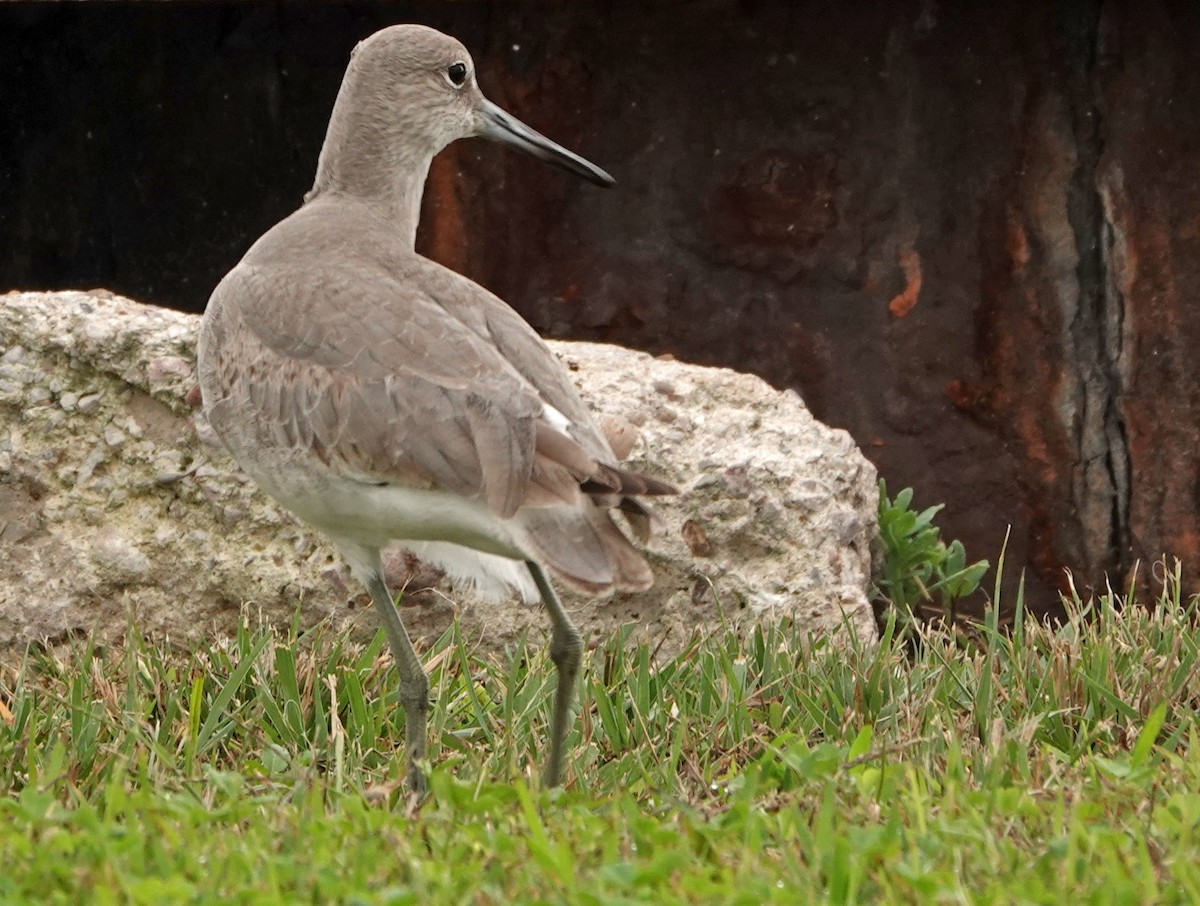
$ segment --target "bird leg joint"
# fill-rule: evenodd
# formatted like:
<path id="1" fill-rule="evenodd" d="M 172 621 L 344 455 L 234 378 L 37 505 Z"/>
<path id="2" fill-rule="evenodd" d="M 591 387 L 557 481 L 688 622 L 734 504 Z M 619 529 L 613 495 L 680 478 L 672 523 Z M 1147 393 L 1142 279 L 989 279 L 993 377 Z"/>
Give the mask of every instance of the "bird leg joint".
<path id="1" fill-rule="evenodd" d="M 576 673 L 580 664 L 583 648 L 581 634 L 573 627 L 560 629 L 556 628 L 552 635 L 550 647 L 550 658 L 560 671 L 571 674 Z"/>
<path id="2" fill-rule="evenodd" d="M 415 711 L 423 716 L 428 714 L 430 709 L 429 686 L 428 679 L 422 671 L 419 675 L 409 678 L 405 678 L 400 681 L 398 689 L 398 699 L 407 712 Z"/>

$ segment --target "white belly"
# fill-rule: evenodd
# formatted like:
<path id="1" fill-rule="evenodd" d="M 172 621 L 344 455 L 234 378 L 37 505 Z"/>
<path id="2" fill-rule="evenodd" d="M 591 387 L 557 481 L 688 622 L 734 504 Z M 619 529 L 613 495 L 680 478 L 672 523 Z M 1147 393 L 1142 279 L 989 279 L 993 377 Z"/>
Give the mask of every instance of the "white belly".
<path id="1" fill-rule="evenodd" d="M 377 551 L 394 542 L 412 551 L 421 559 L 443 570 L 455 585 L 466 588 L 486 599 L 501 600 L 517 592 L 529 603 L 538 599 L 537 589 L 523 561 L 527 559 L 514 524 L 496 517 L 481 500 L 471 500 L 439 490 L 410 488 L 394 485 L 371 485 L 337 475 L 307 451 L 257 448 L 248 456 L 247 451 L 231 449 L 235 459 L 259 486 L 286 508 L 330 538 L 353 561 L 352 546 Z"/>

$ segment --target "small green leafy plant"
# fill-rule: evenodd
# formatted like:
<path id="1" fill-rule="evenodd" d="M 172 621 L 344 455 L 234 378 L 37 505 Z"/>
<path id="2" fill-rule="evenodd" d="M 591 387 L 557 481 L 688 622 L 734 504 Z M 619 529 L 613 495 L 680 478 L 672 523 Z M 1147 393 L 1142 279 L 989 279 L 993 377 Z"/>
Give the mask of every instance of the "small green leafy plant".
<path id="1" fill-rule="evenodd" d="M 935 505 L 918 512 L 911 508 L 913 493 L 911 487 L 900 491 L 894 499 L 889 499 L 885 481 L 879 480 L 879 528 L 885 552 L 882 574 L 877 581 L 878 596 L 886 599 L 902 618 L 918 619 L 929 614 L 931 610 L 953 621 L 957 602 L 976 591 L 990 565 L 987 559 L 968 564 L 965 550 L 960 541 L 954 540 L 948 545 L 941 540 L 940 530 L 932 521 L 943 505 Z"/>

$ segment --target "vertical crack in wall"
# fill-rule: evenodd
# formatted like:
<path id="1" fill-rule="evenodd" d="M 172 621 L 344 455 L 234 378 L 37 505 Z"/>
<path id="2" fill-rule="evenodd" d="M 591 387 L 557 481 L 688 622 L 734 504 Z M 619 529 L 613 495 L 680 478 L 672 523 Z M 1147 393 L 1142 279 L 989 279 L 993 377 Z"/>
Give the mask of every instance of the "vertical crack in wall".
<path id="1" fill-rule="evenodd" d="M 1076 167 L 1067 188 L 1068 217 L 1076 240 L 1078 301 L 1067 329 L 1068 367 L 1075 370 L 1077 407 L 1071 429 L 1078 456 L 1072 482 L 1072 496 L 1078 512 L 1089 572 L 1098 580 L 1098 570 L 1117 571 L 1124 567 L 1123 556 L 1128 549 L 1129 463 L 1125 428 L 1120 410 L 1121 379 L 1120 364 L 1124 300 L 1111 273 L 1114 229 L 1102 190 L 1100 169 L 1104 148 L 1102 89 L 1098 74 L 1103 0 L 1084 0 L 1064 3 L 1060 32 L 1066 45 L 1066 81 L 1076 153 Z"/>
<path id="2" fill-rule="evenodd" d="M 1108 463 L 1113 485 L 1113 555 L 1116 566 L 1125 574 L 1134 565 L 1129 559 L 1132 551 L 1130 518 L 1132 483 L 1128 435 L 1122 408 L 1122 396 L 1124 392 L 1123 365 L 1123 342 L 1126 299 L 1121 290 L 1117 262 L 1113 253 L 1118 235 L 1111 214 L 1111 199 L 1103 192 L 1102 250 L 1105 264 L 1104 298 L 1104 364 L 1109 390 L 1106 401 L 1105 417 Z"/>

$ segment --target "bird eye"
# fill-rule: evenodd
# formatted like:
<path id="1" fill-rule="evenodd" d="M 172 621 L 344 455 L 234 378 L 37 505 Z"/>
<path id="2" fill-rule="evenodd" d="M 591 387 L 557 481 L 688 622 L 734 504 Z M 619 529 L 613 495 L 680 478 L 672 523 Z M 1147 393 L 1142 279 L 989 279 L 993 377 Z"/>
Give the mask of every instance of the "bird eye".
<path id="1" fill-rule="evenodd" d="M 446 76 L 450 83 L 456 88 L 461 88 L 465 83 L 468 71 L 467 65 L 462 61 L 451 63 L 446 72 Z"/>

